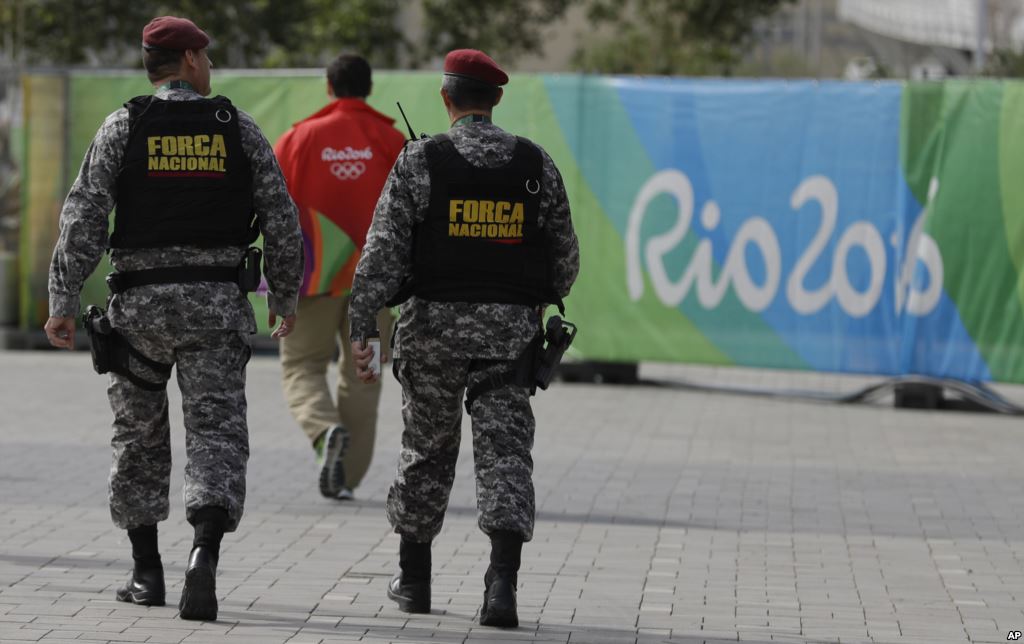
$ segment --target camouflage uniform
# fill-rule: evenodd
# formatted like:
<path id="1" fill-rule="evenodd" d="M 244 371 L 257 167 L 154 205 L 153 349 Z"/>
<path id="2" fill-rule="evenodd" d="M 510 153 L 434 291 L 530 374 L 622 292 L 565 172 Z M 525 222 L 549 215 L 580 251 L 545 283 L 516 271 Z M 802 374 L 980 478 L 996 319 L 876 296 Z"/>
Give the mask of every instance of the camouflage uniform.
<path id="1" fill-rule="evenodd" d="M 247 335 L 257 331 L 252 307 L 236 284 L 221 282 L 141 285 L 109 298 L 109 320 L 141 353 L 154 361 L 177 364 L 177 381 L 182 392 L 188 461 L 185 472 L 184 494 L 187 517 L 202 506 L 221 506 L 229 512 L 229 530 L 234 530 L 243 512 L 248 445 L 245 392 L 245 366 L 250 355 Z M 93 272 L 108 244 L 108 217 L 117 202 L 116 182 L 125 155 L 129 122 L 127 109 L 122 108 L 107 117 L 87 151 L 79 174 L 65 202 L 60 219 L 60 234 L 51 264 L 49 286 L 51 317 L 74 317 L 80 309 L 79 293 L 86 278 Z M 141 389 L 122 376 L 111 373 L 108 394 L 114 416 L 113 461 L 110 477 L 110 508 L 115 525 L 125 529 L 155 523 L 168 517 L 170 454 L 166 391 L 152 392 Z M 265 264 L 271 310 L 282 317 L 294 313 L 302 271 L 302 249 L 296 209 L 288 195 L 273 150 L 251 117 L 239 110 L 241 141 L 252 171 L 254 206 L 264 238 Z M 111 262 L 118 272 L 169 266 L 234 266 L 240 262 L 246 247 L 201 248 L 183 246 L 154 249 L 112 249 Z M 160 89 L 155 96 L 172 102 L 203 98 L 190 89 Z M 132 371 L 150 382 L 166 382 L 166 377 L 133 360 Z"/>
<path id="2" fill-rule="evenodd" d="M 394 371 L 403 389 L 403 417 L 405 425 L 397 476 L 387 498 L 387 515 L 396 532 L 417 542 L 430 542 L 440 531 L 453 480 L 460 439 L 463 396 L 466 388 L 494 373 L 505 372 L 539 331 L 541 320 L 537 308 L 512 304 L 427 301 L 413 297 L 402 306 L 395 337 Z M 479 526 L 487 534 L 500 530 L 516 531 L 527 541 L 532 538 L 535 510 L 531 454 L 535 424 L 527 388 L 509 385 L 482 395 L 471 407 Z M 350 312 L 353 338 L 372 335 L 375 313 L 398 289 L 412 269 L 413 226 L 424 220 L 431 195 L 426 153 L 427 141 L 410 142 L 394 167 L 379 200 L 364 250 L 357 266 Z M 552 274 L 556 293 L 566 296 L 579 268 L 579 252 L 562 179 L 550 157 L 544 152 L 539 225 L 547 233 L 554 259 Z M 487 121 L 454 126 L 448 133 L 459 153 L 474 166 L 492 168 L 510 162 L 517 138 Z"/>

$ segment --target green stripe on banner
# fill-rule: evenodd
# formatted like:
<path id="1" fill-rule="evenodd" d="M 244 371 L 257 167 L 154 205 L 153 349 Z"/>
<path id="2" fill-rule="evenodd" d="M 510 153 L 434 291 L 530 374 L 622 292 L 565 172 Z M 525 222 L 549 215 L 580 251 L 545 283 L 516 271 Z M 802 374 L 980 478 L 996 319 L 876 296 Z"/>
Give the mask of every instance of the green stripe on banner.
<path id="1" fill-rule="evenodd" d="M 936 86 L 932 84 L 908 84 L 904 95 L 905 161 L 906 175 L 915 195 L 924 204 L 932 177 L 939 186 L 924 228 L 940 246 L 945 268 L 945 290 L 957 306 L 961 319 L 987 362 L 994 380 L 1020 380 L 1024 375 L 1024 313 L 1018 293 L 1020 279 L 1008 242 L 1004 235 L 1010 226 L 1016 231 L 1024 214 L 1002 201 L 1006 193 L 1019 200 L 1019 179 L 1008 176 L 1014 163 L 1020 163 L 1021 143 L 1007 138 L 1007 131 L 1000 131 L 1008 119 L 1024 117 L 1016 98 L 1011 105 L 1003 105 L 1004 83 L 993 81 L 955 81 Z M 1001 120 L 992 116 L 1002 113 Z"/>
<path id="2" fill-rule="evenodd" d="M 1004 212 L 1003 221 L 1005 230 L 1007 247 L 1018 277 L 1016 287 L 1018 305 L 1024 306 L 1024 253 L 1024 83 L 1006 83 L 1004 87 L 1002 109 L 1000 114 L 999 145 L 999 179 Z"/>

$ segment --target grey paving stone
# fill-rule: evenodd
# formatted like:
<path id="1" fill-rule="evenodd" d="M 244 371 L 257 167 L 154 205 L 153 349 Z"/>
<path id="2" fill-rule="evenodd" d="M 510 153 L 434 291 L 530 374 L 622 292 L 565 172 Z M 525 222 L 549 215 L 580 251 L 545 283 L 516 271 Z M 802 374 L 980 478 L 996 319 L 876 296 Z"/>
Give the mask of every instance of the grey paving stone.
<path id="1" fill-rule="evenodd" d="M 104 379 L 91 373 L 85 354 L 0 352 L 0 641 L 313 642 L 557 642 L 674 644 L 862 642 L 890 644 L 1005 641 L 1006 632 L 1024 626 L 1024 436 L 1016 419 L 977 414 L 896 411 L 883 405 L 845 406 L 657 388 L 558 384 L 535 399 L 538 428 L 535 459 L 538 505 L 537 537 L 525 547 L 520 582 L 520 630 L 483 629 L 476 622 L 489 544 L 476 528 L 469 437 L 466 433 L 448 517 L 434 548 L 434 613 L 405 616 L 383 596 L 397 562 L 398 540 L 383 519 L 382 506 L 394 468 L 400 429 L 398 387 L 387 376 L 375 460 L 355 503 L 337 503 L 318 497 L 310 449 L 283 406 L 276 359 L 257 356 L 248 372 L 252 445 L 247 512 L 239 531 L 225 538 L 219 581 L 221 620 L 210 624 L 182 622 L 175 611 L 191 537 L 180 503 L 182 448 L 179 396 L 170 388 L 176 469 L 172 481 L 172 512 L 159 533 L 168 578 L 168 606 L 145 609 L 112 601 L 131 566 L 126 535 L 111 526 L 106 505 L 109 429 Z M 823 374 L 644 365 L 647 375 L 704 382 L 844 392 L 871 380 Z M 998 386 L 1005 396 L 1024 400 L 1024 388 Z"/>

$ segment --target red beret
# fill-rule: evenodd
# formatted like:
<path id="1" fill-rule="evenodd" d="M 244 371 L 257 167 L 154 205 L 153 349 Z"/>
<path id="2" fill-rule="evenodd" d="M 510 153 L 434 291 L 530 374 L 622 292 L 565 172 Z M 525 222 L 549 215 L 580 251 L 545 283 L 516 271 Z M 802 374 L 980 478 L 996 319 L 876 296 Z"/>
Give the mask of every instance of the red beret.
<path id="1" fill-rule="evenodd" d="M 147 24 L 142 32 L 143 46 L 171 50 L 197 50 L 205 48 L 209 45 L 210 40 L 207 34 L 200 29 L 190 20 L 171 16 L 162 16 L 154 19 Z"/>
<path id="2" fill-rule="evenodd" d="M 488 56 L 482 51 L 470 49 L 458 49 L 448 53 L 445 59 L 444 73 L 473 79 L 496 86 L 505 85 L 509 79 L 507 74 Z"/>

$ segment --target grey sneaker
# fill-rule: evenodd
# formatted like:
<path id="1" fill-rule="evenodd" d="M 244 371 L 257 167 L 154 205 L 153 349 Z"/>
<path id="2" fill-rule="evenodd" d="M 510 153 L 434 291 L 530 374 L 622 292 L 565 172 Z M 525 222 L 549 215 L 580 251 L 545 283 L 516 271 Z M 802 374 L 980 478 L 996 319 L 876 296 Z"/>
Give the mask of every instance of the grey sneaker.
<path id="1" fill-rule="evenodd" d="M 347 487 L 343 487 L 338 493 L 335 498 L 342 501 L 350 501 L 355 499 L 353 490 Z"/>
<path id="2" fill-rule="evenodd" d="M 335 499 L 345 486 L 345 474 L 342 459 L 347 447 L 349 438 L 347 430 L 339 425 L 334 425 L 328 428 L 323 438 L 322 449 L 318 458 L 319 470 L 319 490 L 323 497 Z"/>

